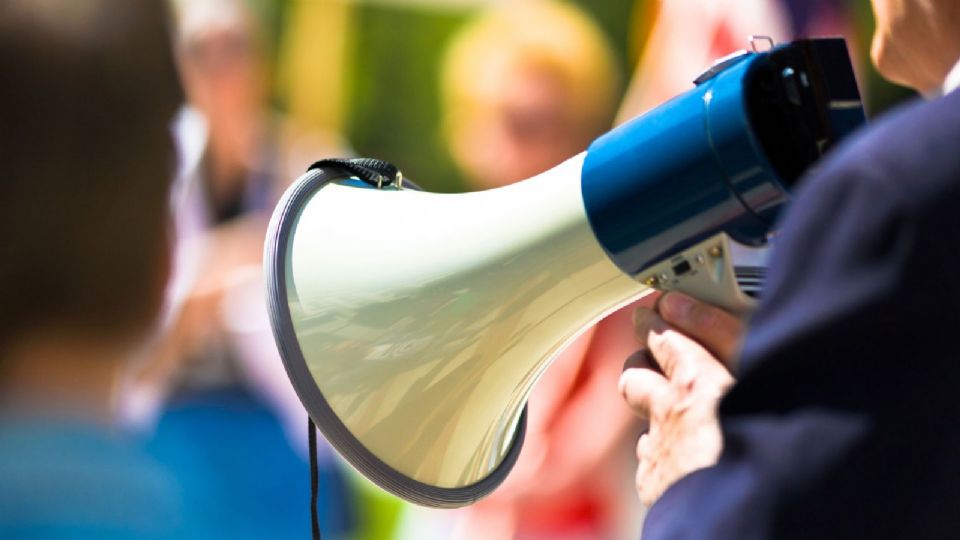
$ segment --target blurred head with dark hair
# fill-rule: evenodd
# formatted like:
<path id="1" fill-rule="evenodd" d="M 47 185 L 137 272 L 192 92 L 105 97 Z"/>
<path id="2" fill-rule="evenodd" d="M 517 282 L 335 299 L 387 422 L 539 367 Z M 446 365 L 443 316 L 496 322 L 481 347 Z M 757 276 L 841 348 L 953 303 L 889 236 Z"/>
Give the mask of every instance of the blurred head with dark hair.
<path id="1" fill-rule="evenodd" d="M 5 237 L 0 244 L 0 385 L 17 378 L 17 360 L 38 352 L 82 343 L 114 353 L 135 348 L 151 327 L 159 311 L 168 270 L 167 235 L 169 185 L 175 158 L 168 125 L 182 100 L 166 25 L 168 18 L 163 0 L 5 0 L 0 5 L 0 229 Z"/>

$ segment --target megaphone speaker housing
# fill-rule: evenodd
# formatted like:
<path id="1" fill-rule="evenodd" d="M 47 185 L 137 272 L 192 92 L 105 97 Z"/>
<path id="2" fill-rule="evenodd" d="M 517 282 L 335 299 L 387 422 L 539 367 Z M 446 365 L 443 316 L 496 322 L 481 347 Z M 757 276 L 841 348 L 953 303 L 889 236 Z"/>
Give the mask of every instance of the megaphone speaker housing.
<path id="1" fill-rule="evenodd" d="M 537 178 L 500 189 L 468 194 L 435 194 L 412 189 L 410 183 L 378 189 L 333 166 L 310 172 L 288 191 L 273 218 L 267 244 L 266 265 L 270 317 L 285 366 L 299 396 L 329 442 L 361 472 L 382 487 L 412 502 L 435 507 L 459 507 L 483 497 L 501 483 L 517 458 L 524 437 L 526 397 L 550 358 L 592 323 L 646 291 L 646 287 L 621 272 L 598 245 L 588 223 L 580 193 L 581 155 Z"/>

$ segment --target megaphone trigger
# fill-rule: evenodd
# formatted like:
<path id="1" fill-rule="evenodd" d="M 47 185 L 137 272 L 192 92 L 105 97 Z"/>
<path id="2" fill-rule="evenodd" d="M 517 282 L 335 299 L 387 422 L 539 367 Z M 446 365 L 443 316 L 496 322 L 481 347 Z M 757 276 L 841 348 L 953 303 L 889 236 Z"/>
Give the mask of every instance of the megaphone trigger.
<path id="1" fill-rule="evenodd" d="M 637 277 L 640 282 L 661 291 L 678 291 L 739 315 L 746 315 L 755 308 L 757 295 L 762 284 L 763 267 L 755 264 L 738 264 L 733 242 L 727 234 L 720 233 L 666 260 L 654 265 Z M 769 248 L 751 248 L 741 247 L 741 250 L 766 250 Z"/>

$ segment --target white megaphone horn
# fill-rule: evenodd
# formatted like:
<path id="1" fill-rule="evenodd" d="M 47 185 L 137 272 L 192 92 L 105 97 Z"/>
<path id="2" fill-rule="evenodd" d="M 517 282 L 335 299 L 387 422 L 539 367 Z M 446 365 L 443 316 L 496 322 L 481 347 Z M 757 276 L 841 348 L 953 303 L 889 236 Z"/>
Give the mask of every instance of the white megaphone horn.
<path id="1" fill-rule="evenodd" d="M 698 78 L 696 88 L 601 137 L 585 152 L 534 178 L 503 188 L 468 194 L 436 194 L 418 190 L 387 164 L 370 160 L 330 160 L 319 162 L 290 188 L 275 211 L 266 243 L 268 301 L 274 332 L 287 372 L 309 414 L 333 446 L 360 471 L 383 488 L 415 503 L 446 508 L 468 504 L 491 492 L 510 471 L 522 445 L 526 397 L 553 357 L 585 328 L 652 288 L 677 289 L 733 310 L 747 310 L 762 278 L 762 264 L 737 262 L 737 251 L 765 245 L 777 210 L 788 200 L 791 184 L 831 145 L 865 120 L 845 45 L 839 38 L 795 41 L 763 53 L 751 52 L 728 58 Z"/>

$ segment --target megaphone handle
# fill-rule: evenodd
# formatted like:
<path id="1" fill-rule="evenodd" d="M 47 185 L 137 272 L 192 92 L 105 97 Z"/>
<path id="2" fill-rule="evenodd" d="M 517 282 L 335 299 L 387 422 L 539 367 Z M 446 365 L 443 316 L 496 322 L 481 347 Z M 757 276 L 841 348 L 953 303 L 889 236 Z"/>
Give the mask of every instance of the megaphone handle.
<path id="1" fill-rule="evenodd" d="M 397 189 L 403 189 L 404 177 L 399 169 L 389 162 L 373 158 L 327 158 L 313 163 L 307 171 L 324 168 L 337 168 L 342 169 L 352 174 L 361 180 L 379 189 L 392 185 Z"/>
<path id="2" fill-rule="evenodd" d="M 672 257 L 654 265 L 637 276 L 638 280 L 649 286 L 662 291 L 678 291 L 737 314 L 746 315 L 756 307 L 756 300 L 744 292 L 744 288 L 753 293 L 758 292 L 762 281 L 764 267 L 737 268 L 734 264 L 729 236 L 724 233 L 720 233 Z M 738 279 L 738 270 L 744 275 Z"/>

